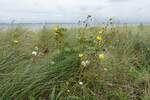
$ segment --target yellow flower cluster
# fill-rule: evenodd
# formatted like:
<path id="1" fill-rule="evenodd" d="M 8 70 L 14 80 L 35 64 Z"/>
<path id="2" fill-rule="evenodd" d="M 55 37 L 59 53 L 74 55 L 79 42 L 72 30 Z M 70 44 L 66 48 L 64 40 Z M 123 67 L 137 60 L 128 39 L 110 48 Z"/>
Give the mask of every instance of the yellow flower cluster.
<path id="1" fill-rule="evenodd" d="M 102 36 L 98 36 L 97 35 L 96 40 L 101 41 L 103 40 Z"/>
<path id="2" fill-rule="evenodd" d="M 103 54 L 99 54 L 99 59 L 101 60 L 105 59 L 105 55 Z"/>

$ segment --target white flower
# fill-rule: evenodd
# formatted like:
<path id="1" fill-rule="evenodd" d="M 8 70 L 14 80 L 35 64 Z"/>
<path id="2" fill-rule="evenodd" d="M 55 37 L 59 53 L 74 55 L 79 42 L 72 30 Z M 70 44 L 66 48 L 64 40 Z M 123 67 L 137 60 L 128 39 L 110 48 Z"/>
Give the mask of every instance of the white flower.
<path id="1" fill-rule="evenodd" d="M 35 50 L 39 50 L 39 49 L 36 45 Z"/>
<path id="2" fill-rule="evenodd" d="M 79 82 L 79 85 L 83 85 L 83 82 Z"/>
<path id="3" fill-rule="evenodd" d="M 14 43 L 18 43 L 20 41 L 14 40 Z"/>
<path id="4" fill-rule="evenodd" d="M 70 90 L 67 90 L 67 92 L 70 92 Z"/>
<path id="5" fill-rule="evenodd" d="M 89 65 L 90 63 L 90 61 L 88 60 L 84 61 L 83 62 L 82 60 L 81 65 L 85 67 Z"/>
<path id="6" fill-rule="evenodd" d="M 107 71 L 109 69 L 105 68 L 104 67 L 104 71 Z"/>
<path id="7" fill-rule="evenodd" d="M 87 60 L 84 62 L 88 65 L 91 63 L 89 62 L 91 61 Z"/>
<path id="8" fill-rule="evenodd" d="M 37 56 L 37 52 L 36 51 L 32 51 L 32 55 Z"/>
<path id="9" fill-rule="evenodd" d="M 82 60 L 81 65 L 85 67 L 86 66 L 86 62 L 84 60 L 83 62 Z"/>

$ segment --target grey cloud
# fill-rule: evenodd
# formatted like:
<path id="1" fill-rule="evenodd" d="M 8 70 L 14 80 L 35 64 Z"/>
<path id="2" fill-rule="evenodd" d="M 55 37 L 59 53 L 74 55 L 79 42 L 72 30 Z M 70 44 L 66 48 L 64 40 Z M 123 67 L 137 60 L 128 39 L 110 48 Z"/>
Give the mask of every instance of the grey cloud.
<path id="1" fill-rule="evenodd" d="M 90 14 L 96 17 L 97 18 L 101 17 L 102 18 L 107 17 L 114 16 L 123 20 L 129 21 L 136 20 L 138 23 L 139 19 L 141 22 L 142 20 L 144 21 L 146 20 L 150 22 L 150 16 L 149 12 L 150 10 L 150 6 L 147 4 L 150 4 L 150 1 L 148 0 L 0 0 L 0 20 L 17 19 L 15 20 L 24 21 L 42 21 L 46 20 L 51 21 L 58 21 L 62 22 L 67 21 L 65 22 L 72 21 L 76 21 L 77 19 L 85 17 L 88 14 Z"/>

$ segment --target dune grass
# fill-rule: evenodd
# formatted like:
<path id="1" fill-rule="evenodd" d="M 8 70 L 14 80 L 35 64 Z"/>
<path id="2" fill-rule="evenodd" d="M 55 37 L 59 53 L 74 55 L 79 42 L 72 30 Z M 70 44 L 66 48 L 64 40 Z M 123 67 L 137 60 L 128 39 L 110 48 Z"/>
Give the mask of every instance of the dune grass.
<path id="1" fill-rule="evenodd" d="M 105 31 L 101 33 L 102 27 L 90 27 L 85 29 L 81 28 L 74 28 L 66 29 L 58 27 L 57 29 L 53 30 L 49 28 L 45 27 L 38 31 L 30 31 L 21 27 L 11 28 L 7 30 L 0 32 L 0 100 L 150 100 L 150 30 L 150 26 L 128 26 L 124 27 L 116 26 L 111 29 L 109 26 Z"/>

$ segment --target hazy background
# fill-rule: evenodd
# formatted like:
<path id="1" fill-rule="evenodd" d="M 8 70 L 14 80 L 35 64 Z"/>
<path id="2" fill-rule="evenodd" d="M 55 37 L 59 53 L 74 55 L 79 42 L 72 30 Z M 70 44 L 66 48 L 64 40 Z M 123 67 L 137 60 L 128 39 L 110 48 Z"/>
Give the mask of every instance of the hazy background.
<path id="1" fill-rule="evenodd" d="M 81 19 L 85 18 L 88 14 L 93 15 L 98 21 L 103 20 L 109 17 L 114 17 L 118 19 L 122 22 L 135 23 L 150 23 L 150 0 L 0 0 L 0 22 L 3 23 L 10 23 L 13 19 L 17 23 L 39 23 L 44 22 L 59 23 L 63 22 L 67 23 L 76 22 L 80 19 Z"/>

